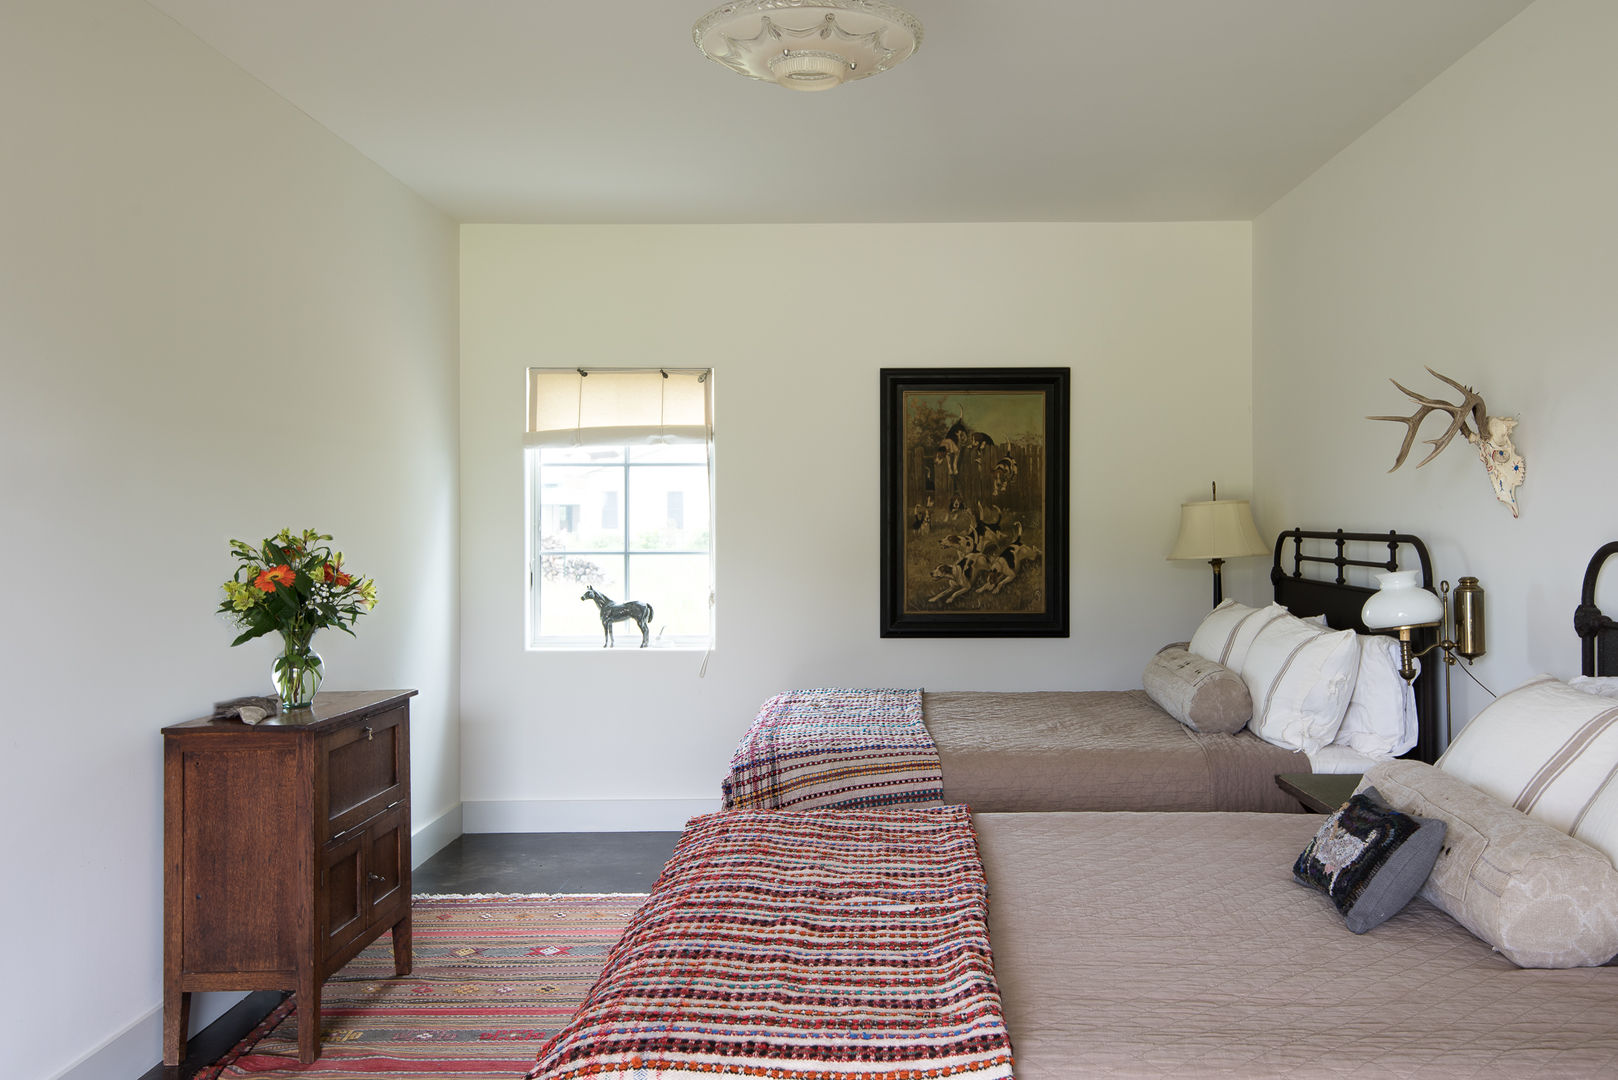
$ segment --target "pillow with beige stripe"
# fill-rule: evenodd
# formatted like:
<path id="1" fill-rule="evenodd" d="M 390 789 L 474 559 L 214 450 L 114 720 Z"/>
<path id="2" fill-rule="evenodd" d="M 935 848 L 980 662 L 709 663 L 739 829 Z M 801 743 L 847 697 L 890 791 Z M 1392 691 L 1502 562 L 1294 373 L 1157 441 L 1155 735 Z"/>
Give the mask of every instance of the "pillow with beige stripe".
<path id="1" fill-rule="evenodd" d="M 1577 821 L 1618 766 L 1618 700 L 1583 692 L 1545 674 L 1494 700 L 1463 728 L 1437 762 L 1439 769 L 1564 832 L 1572 833 Z"/>
<path id="2" fill-rule="evenodd" d="M 1356 686 L 1361 660 L 1361 644 L 1353 630 L 1332 631 L 1286 613 L 1277 606 L 1278 614 L 1265 621 L 1247 649 L 1240 674 L 1252 697 L 1251 731 L 1265 741 L 1289 749 L 1315 753 L 1333 741 L 1343 721 Z"/>
<path id="3" fill-rule="evenodd" d="M 1577 839 L 1590 845 L 1604 853 L 1618 866 L 1618 767 L 1583 811 L 1575 823 L 1572 835 Z"/>
<path id="4" fill-rule="evenodd" d="M 1368 770 L 1360 787 L 1374 786 L 1388 804 L 1404 813 L 1439 820 L 1445 824 L 1445 840 L 1420 896 L 1441 909 L 1520 967 L 1565 968 L 1603 965 L 1618 955 L 1618 869 L 1598 850 L 1516 810 L 1442 770 L 1409 759 L 1377 763 Z"/>
<path id="5" fill-rule="evenodd" d="M 1225 600 L 1206 616 L 1195 632 L 1188 647 L 1191 653 L 1219 664 L 1240 674 L 1248 651 L 1254 639 L 1263 626 L 1276 618 L 1289 615 L 1285 608 L 1277 604 L 1254 608 L 1232 600 Z"/>

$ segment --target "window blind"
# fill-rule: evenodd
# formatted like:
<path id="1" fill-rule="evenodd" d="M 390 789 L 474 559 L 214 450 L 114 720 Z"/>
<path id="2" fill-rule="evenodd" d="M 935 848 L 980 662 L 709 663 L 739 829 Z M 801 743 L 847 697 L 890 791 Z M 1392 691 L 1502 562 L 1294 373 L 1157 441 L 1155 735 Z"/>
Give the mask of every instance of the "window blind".
<path id="1" fill-rule="evenodd" d="M 618 443 L 707 443 L 712 435 L 711 369 L 559 369 L 529 368 L 528 373 L 528 415 L 524 446 L 563 447 Z"/>

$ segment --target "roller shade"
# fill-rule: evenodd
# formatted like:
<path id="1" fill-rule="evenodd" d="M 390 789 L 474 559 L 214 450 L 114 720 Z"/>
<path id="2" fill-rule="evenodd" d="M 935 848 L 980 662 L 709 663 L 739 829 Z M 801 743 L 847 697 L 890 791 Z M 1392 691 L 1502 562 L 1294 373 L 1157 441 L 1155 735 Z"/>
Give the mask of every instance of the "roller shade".
<path id="1" fill-rule="evenodd" d="M 711 369 L 528 369 L 528 418 L 524 445 L 559 447 L 620 443 L 706 443 L 712 437 Z"/>

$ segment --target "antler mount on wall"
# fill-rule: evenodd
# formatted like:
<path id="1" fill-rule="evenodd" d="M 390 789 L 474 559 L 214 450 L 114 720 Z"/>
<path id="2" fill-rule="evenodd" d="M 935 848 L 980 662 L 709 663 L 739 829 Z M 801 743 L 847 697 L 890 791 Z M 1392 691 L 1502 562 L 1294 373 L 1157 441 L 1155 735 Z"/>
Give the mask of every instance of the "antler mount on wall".
<path id="1" fill-rule="evenodd" d="M 1432 460 L 1460 433 L 1475 448 L 1487 472 L 1497 498 L 1509 508 L 1515 518 L 1518 514 L 1516 491 L 1525 478 L 1525 462 L 1512 443 L 1511 434 L 1518 421 L 1514 418 L 1488 415 L 1483 399 L 1473 389 L 1427 367 L 1429 373 L 1460 392 L 1463 400 L 1456 403 L 1421 395 L 1390 379 L 1399 390 L 1419 405 L 1411 416 L 1372 416 L 1367 419 L 1405 423 L 1408 429 L 1391 472 L 1403 465 L 1425 417 L 1434 412 L 1446 413 L 1452 418 L 1448 427 L 1438 438 L 1423 440 L 1434 448 L 1417 464 L 1418 468 Z"/>

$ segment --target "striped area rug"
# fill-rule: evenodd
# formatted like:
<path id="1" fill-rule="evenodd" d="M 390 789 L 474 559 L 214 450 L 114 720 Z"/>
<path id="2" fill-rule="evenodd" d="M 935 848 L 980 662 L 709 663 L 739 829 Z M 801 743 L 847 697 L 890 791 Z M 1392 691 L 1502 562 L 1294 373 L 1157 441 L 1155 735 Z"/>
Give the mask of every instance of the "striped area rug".
<path id="1" fill-rule="evenodd" d="M 412 975 L 395 979 L 390 936 L 384 935 L 325 983 L 322 1007 L 322 1054 L 312 1065 L 298 1065 L 296 1053 L 299 1017 L 294 996 L 219 1061 L 195 1074 L 199 1080 L 241 1077 L 358 1080 L 448 1077 L 512 1079 L 529 1071 L 542 1044 L 569 1019 L 599 974 L 607 953 L 645 896 L 631 894 L 607 896 L 570 895 L 459 897 L 416 896 L 414 903 Z"/>

